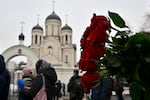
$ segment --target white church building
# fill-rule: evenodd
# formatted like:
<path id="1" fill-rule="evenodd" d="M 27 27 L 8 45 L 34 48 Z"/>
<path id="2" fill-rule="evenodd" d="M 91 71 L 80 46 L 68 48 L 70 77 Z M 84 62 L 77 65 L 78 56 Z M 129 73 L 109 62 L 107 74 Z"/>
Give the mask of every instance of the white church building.
<path id="1" fill-rule="evenodd" d="M 30 46 L 25 46 L 23 42 L 25 38 L 23 31 L 19 36 L 19 44 L 17 45 L 15 45 L 5 50 L 2 54 L 5 58 L 7 66 L 9 62 L 13 57 L 19 56 L 23 56 L 27 57 L 27 67 L 32 67 L 30 68 L 35 69 L 35 64 L 38 59 L 43 59 L 52 64 L 52 65 L 55 69 L 58 76 L 58 79 L 62 82 L 67 84 L 69 80 L 73 73 L 73 70 L 76 69 L 76 46 L 77 45 L 72 43 L 72 37 L 73 31 L 71 27 L 66 23 L 66 25 L 62 26 L 61 18 L 54 12 L 56 11 L 52 11 L 52 13 L 46 17 L 45 22 L 45 28 L 41 27 L 39 23 L 37 21 L 37 25 L 34 26 L 31 31 L 31 42 Z"/>

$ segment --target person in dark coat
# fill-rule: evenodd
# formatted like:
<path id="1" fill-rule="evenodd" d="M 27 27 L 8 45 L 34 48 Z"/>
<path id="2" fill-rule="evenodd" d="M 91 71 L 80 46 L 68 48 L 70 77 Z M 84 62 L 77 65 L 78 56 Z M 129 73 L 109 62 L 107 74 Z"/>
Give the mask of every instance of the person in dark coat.
<path id="1" fill-rule="evenodd" d="M 67 95 L 66 94 L 66 90 L 65 87 L 66 89 L 65 83 L 62 83 L 62 88 L 63 96 Z"/>
<path id="2" fill-rule="evenodd" d="M 5 63 L 4 58 L 1 54 L 0 57 L 0 100 L 8 100 L 9 90 L 10 82 L 11 78 L 10 73 L 6 67 Z"/>
<path id="3" fill-rule="evenodd" d="M 58 80 L 57 81 L 55 84 L 55 95 L 54 100 L 59 100 L 59 96 L 60 98 L 62 96 L 61 91 L 61 82 L 62 81 Z"/>
<path id="4" fill-rule="evenodd" d="M 52 100 L 52 99 L 54 96 L 55 87 L 55 83 L 57 80 L 57 75 L 54 68 L 51 66 L 51 64 L 45 61 L 40 59 L 40 60 L 37 61 L 36 65 L 36 69 L 37 75 L 33 81 L 32 80 L 32 85 L 30 90 L 29 91 L 25 91 L 25 89 L 22 89 L 20 93 L 25 97 L 23 98 L 28 98 L 25 100 L 33 100 L 33 99 L 42 87 L 43 86 L 43 82 L 41 73 L 44 75 L 45 79 L 45 83 L 47 96 L 47 100 Z"/>
<path id="5" fill-rule="evenodd" d="M 68 88 L 69 96 L 70 100 L 82 100 L 84 96 L 83 85 L 82 87 L 81 80 L 81 76 L 79 76 L 79 72 L 76 68 L 73 72 L 73 75 L 70 79 L 68 84 Z"/>

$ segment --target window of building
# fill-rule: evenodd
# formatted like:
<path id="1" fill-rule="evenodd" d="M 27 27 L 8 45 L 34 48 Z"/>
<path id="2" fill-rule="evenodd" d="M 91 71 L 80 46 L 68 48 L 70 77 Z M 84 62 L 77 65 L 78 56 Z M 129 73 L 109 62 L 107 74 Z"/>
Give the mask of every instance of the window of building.
<path id="1" fill-rule="evenodd" d="M 37 35 L 35 35 L 35 44 L 37 44 Z"/>
<path id="2" fill-rule="evenodd" d="M 66 34 L 65 38 L 66 40 L 66 45 L 68 42 L 68 36 Z"/>
<path id="3" fill-rule="evenodd" d="M 48 46 L 48 54 L 52 54 L 53 50 L 52 46 Z"/>
<path id="4" fill-rule="evenodd" d="M 66 55 L 65 59 L 65 63 L 68 63 L 68 56 Z"/>
<path id="5" fill-rule="evenodd" d="M 52 25 L 52 37 L 54 34 L 54 25 Z"/>
<path id="6" fill-rule="evenodd" d="M 42 36 L 40 36 L 40 44 L 42 40 Z"/>

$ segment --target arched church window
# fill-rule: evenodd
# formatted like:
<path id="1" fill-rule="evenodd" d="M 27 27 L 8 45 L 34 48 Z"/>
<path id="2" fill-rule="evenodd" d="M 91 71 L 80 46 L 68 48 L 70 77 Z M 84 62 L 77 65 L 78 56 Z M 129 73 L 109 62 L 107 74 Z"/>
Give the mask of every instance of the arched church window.
<path id="1" fill-rule="evenodd" d="M 66 55 L 65 59 L 65 63 L 68 63 L 68 56 Z"/>
<path id="2" fill-rule="evenodd" d="M 48 46 L 48 54 L 52 54 L 53 50 L 52 46 Z"/>
<path id="3" fill-rule="evenodd" d="M 52 37 L 54 33 L 54 25 L 52 25 Z"/>
<path id="4" fill-rule="evenodd" d="M 66 34 L 65 38 L 66 40 L 66 45 L 68 42 L 68 36 Z"/>
<path id="5" fill-rule="evenodd" d="M 35 35 L 35 44 L 37 44 L 37 35 Z"/>
<path id="6" fill-rule="evenodd" d="M 42 39 L 41 35 L 40 38 L 40 44 L 42 40 Z"/>

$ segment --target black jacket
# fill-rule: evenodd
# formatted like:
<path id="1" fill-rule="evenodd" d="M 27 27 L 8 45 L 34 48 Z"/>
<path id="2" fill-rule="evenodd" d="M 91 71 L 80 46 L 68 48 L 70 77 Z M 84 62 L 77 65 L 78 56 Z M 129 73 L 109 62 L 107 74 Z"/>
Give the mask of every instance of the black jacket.
<path id="1" fill-rule="evenodd" d="M 9 91 L 10 81 L 11 80 L 9 71 L 7 70 L 5 65 L 4 58 L 1 54 L 0 57 L 0 100 L 7 100 Z"/>
<path id="2" fill-rule="evenodd" d="M 68 92 L 70 93 L 69 97 L 70 95 L 70 100 L 82 100 L 82 99 L 84 95 L 83 87 L 81 83 L 81 77 L 77 75 L 73 75 L 70 79 L 68 85 Z M 76 83 L 77 81 L 78 79 L 80 81 L 80 85 Z"/>
<path id="3" fill-rule="evenodd" d="M 53 95 L 54 97 L 54 92 L 53 92 L 55 89 L 55 83 L 57 79 L 57 76 L 54 68 L 50 67 L 46 68 L 44 68 L 40 70 L 38 74 L 32 82 L 33 82 L 30 90 L 28 91 L 23 90 L 25 89 L 21 90 L 20 94 L 21 93 L 25 99 L 26 100 L 33 100 L 33 99 L 41 88 L 42 88 L 43 83 L 41 74 L 39 73 L 43 73 L 44 77 L 45 77 L 45 81 L 47 96 L 48 99 L 46 100 L 52 100 Z"/>

